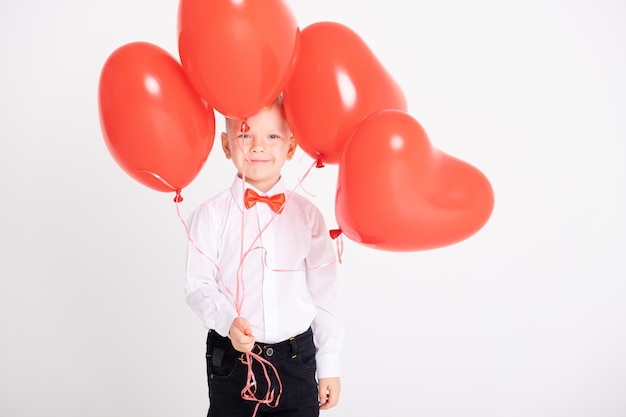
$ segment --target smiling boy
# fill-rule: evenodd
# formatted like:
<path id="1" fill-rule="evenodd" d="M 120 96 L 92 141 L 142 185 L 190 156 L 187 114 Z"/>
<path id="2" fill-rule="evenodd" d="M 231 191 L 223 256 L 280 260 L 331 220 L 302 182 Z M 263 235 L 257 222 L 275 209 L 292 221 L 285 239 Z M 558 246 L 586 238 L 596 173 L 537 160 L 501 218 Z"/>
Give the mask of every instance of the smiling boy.
<path id="1" fill-rule="evenodd" d="M 257 405 L 242 398 L 242 389 L 246 383 L 248 368 L 242 359 L 245 352 L 255 352 L 274 366 L 283 385 L 278 405 L 260 404 L 258 414 L 264 416 L 319 416 L 319 409 L 329 409 L 338 403 L 340 391 L 340 353 L 343 337 L 343 327 L 339 314 L 335 252 L 321 212 L 314 204 L 300 194 L 287 192 L 280 172 L 285 162 L 292 159 L 297 146 L 286 119 L 282 101 L 280 97 L 247 121 L 226 118 L 226 131 L 221 134 L 222 150 L 235 166 L 237 174 L 230 188 L 207 200 L 194 211 L 189 222 L 190 240 L 185 288 L 188 305 L 199 315 L 207 330 L 207 368 L 211 417 L 250 417 Z M 259 393 L 268 388 L 261 376 L 254 387 Z"/>

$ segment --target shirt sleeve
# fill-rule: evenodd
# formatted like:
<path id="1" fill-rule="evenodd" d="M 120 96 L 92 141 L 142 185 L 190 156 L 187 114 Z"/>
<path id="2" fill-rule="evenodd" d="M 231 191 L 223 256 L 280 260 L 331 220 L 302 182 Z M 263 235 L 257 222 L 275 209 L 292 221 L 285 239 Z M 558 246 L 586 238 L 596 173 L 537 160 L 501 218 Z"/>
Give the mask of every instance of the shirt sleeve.
<path id="1" fill-rule="evenodd" d="M 210 210 L 207 206 L 201 205 L 192 215 L 188 223 L 189 241 L 187 256 L 185 290 L 186 301 L 191 308 L 200 318 L 207 329 L 213 329 L 223 336 L 228 336 L 231 324 L 238 315 L 232 301 L 228 299 L 226 295 L 220 292 L 220 271 L 217 262 L 217 257 L 219 252 L 220 232 L 219 220 L 212 216 Z"/>
<path id="2" fill-rule="evenodd" d="M 333 245 L 321 213 L 315 206 L 311 211 L 312 240 L 310 253 L 306 261 L 308 287 L 316 306 L 317 312 L 312 325 L 317 351 L 316 357 L 318 378 L 331 377 L 337 377 L 341 375 L 340 353 L 344 336 L 344 326 L 340 311 L 336 256 Z"/>

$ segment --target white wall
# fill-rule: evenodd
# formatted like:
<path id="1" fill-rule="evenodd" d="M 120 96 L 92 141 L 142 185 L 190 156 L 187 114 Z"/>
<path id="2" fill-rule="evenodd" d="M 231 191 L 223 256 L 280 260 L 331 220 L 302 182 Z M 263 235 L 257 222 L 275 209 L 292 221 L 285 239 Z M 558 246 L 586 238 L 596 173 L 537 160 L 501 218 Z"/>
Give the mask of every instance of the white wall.
<path id="1" fill-rule="evenodd" d="M 495 190 L 495 211 L 484 228 L 466 241 L 438 250 L 409 253 L 375 251 L 346 239 L 341 274 L 348 331 L 344 357 L 343 396 L 339 406 L 324 416 L 376 415 L 442 417 L 623 417 L 626 413 L 626 303 L 624 163 L 626 128 L 626 3 L 614 0 L 436 1 L 290 1 L 301 27 L 322 20 L 339 21 L 356 30 L 403 88 L 412 114 L 421 122 L 437 147 L 478 167 L 488 176 Z M 96 94 L 99 74 L 106 57 L 120 45 L 137 40 L 151 41 L 176 55 L 176 1 L 4 1 L 0 7 L 0 174 L 3 196 L 0 206 L 0 415 L 8 417 L 53 416 L 203 416 L 207 406 L 204 361 L 204 330 L 184 302 L 182 289 L 187 239 L 170 194 L 154 191 L 134 181 L 118 167 L 106 149 L 99 125 Z M 229 185 L 234 171 L 216 146 L 196 180 L 183 192 L 182 215 L 186 217 L 200 201 Z M 312 171 L 305 184 L 334 228 L 335 166 Z M 308 166 L 309 159 L 300 154 L 287 173 L 295 180 Z"/>

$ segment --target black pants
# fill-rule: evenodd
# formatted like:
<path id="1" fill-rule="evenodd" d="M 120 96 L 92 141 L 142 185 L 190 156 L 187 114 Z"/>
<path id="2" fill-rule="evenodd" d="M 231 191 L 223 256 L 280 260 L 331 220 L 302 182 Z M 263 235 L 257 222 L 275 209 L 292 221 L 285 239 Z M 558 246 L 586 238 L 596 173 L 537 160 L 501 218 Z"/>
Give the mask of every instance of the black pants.
<path id="1" fill-rule="evenodd" d="M 315 356 L 316 350 L 311 329 L 303 333 L 280 343 L 272 344 L 257 343 L 253 352 L 258 354 L 274 366 L 282 384 L 282 392 L 277 406 L 260 404 L 256 416 L 261 417 L 277 416 L 284 417 L 319 417 L 319 403 L 317 382 L 315 377 L 316 367 Z M 229 338 L 220 336 L 217 332 L 210 330 L 207 339 L 207 349 L 206 353 L 209 394 L 209 406 L 208 417 L 251 417 L 258 402 L 243 399 L 241 393 L 247 382 L 248 365 L 246 363 L 246 355 L 234 349 Z M 264 398 L 269 386 L 261 365 L 257 359 L 253 359 L 253 371 L 257 381 L 256 398 Z M 273 371 L 269 369 L 271 384 L 278 394 L 279 382 Z"/>

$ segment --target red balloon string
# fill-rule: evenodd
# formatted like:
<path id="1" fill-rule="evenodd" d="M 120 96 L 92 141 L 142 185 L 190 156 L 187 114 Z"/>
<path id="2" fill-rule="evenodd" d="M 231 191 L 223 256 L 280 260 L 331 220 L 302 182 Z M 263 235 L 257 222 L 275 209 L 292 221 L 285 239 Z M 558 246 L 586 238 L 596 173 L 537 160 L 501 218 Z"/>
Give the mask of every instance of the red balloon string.
<path id="1" fill-rule="evenodd" d="M 258 354 L 253 351 L 243 354 L 240 358 L 243 364 L 247 365 L 247 371 L 246 384 L 241 392 L 241 396 L 244 400 L 255 401 L 256 403 L 252 416 L 255 416 L 260 405 L 264 404 L 269 407 L 274 408 L 278 406 L 280 398 L 282 394 L 282 382 L 274 365 L 261 356 L 262 349 L 257 344 L 254 348 L 258 349 Z M 263 398 L 258 398 L 256 394 L 258 385 L 256 376 L 253 369 L 254 360 L 258 361 L 262 366 L 263 374 L 268 385 L 268 389 Z M 278 384 L 278 390 L 276 393 L 276 388 L 272 388 L 272 379 L 269 370 L 271 370 Z"/>
<path id="2" fill-rule="evenodd" d="M 176 193 L 176 195 L 173 201 L 178 203 L 183 201 L 183 199 L 181 195 L 180 196 L 181 189 L 177 188 L 172 185 L 162 177 L 159 175 L 153 172 L 146 170 L 136 170 L 138 171 L 136 172 L 149 174 Z"/>
<path id="3" fill-rule="evenodd" d="M 239 266 L 240 270 L 243 264 L 243 260 L 251 250 L 255 249 L 254 246 L 257 240 L 259 240 L 264 231 L 266 230 L 274 219 L 280 213 L 274 213 L 268 222 L 260 231 L 250 245 L 247 251 L 242 252 L 242 256 L 241 261 Z M 288 203 L 294 193 L 296 188 L 301 187 L 302 189 L 302 182 L 309 174 L 314 165 L 313 163 L 307 170 L 303 176 L 299 179 L 295 189 L 288 193 L 285 199 L 284 206 Z M 242 174 L 242 191 L 245 191 L 245 163 L 244 165 L 244 171 Z M 243 244 L 243 235 L 241 241 Z M 243 223 L 242 225 L 242 232 L 243 230 Z"/>
<path id="4" fill-rule="evenodd" d="M 216 270 L 219 278 L 223 286 L 232 298 L 234 296 L 230 290 L 225 284 L 221 270 L 216 262 L 207 255 L 200 249 L 192 238 L 189 231 L 187 224 L 183 218 L 180 211 L 179 202 L 174 201 L 176 202 L 176 208 L 177 216 L 182 224 L 183 226 L 188 240 L 195 250 L 212 263 Z"/>

